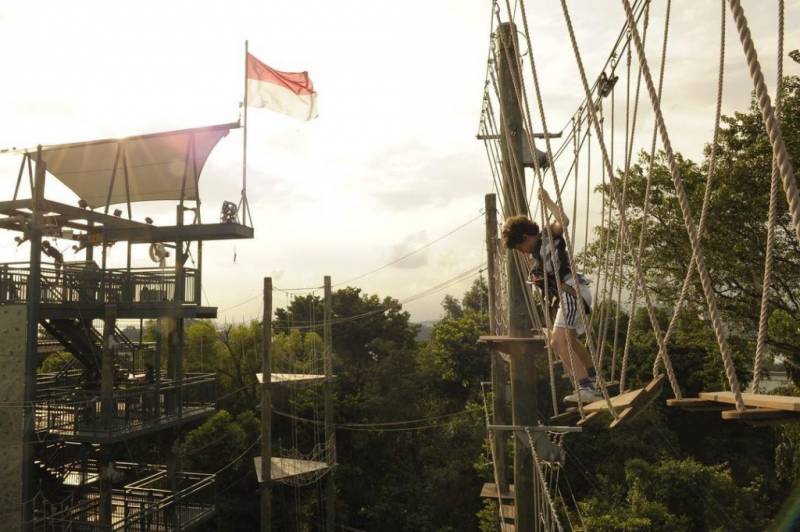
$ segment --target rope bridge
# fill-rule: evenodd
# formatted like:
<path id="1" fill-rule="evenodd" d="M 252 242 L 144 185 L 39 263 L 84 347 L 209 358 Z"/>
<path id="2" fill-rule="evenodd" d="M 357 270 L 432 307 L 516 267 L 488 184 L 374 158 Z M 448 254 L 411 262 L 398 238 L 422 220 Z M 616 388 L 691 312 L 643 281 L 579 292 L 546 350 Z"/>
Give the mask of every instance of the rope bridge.
<path id="1" fill-rule="evenodd" d="M 553 190 L 563 232 L 572 286 L 579 286 L 577 268 L 592 269 L 595 309 L 590 316 L 580 303 L 576 308 L 586 326 L 585 344 L 595 369 L 602 400 L 562 412 L 557 397 L 559 364 L 548 340 L 542 342 L 548 369 L 552 415 L 536 412 L 539 421 L 576 421 L 579 426 L 610 416 L 612 428 L 631 419 L 658 397 L 663 383 L 668 383 L 674 397 L 667 404 L 691 409 L 719 405 L 725 419 L 743 419 L 753 421 L 798 420 L 800 404 L 795 398 L 758 395 L 765 351 L 778 205 L 782 188 L 796 235 L 800 239 L 800 201 L 794 169 L 780 129 L 784 17 L 784 1 L 778 3 L 778 58 L 775 107 L 770 98 L 744 11 L 739 0 L 720 0 L 718 69 L 713 134 L 699 219 L 690 204 L 661 106 L 666 71 L 672 1 L 664 2 L 663 28 L 650 27 L 652 4 L 649 0 L 620 0 L 625 20 L 602 68 L 590 84 L 567 0 L 560 0 L 561 14 L 578 71 L 583 100 L 559 130 L 549 129 L 536 60 L 537 52 L 524 1 L 494 0 L 491 6 L 490 39 L 477 138 L 483 142 L 502 216 L 524 215 L 546 227 L 549 217 L 543 200 L 534 201 L 533 188 Z M 735 24 L 755 90 L 755 97 L 772 149 L 772 169 L 760 316 L 749 393 L 743 393 L 735 369 L 727 332 L 703 248 L 717 168 L 726 54 L 725 41 L 728 10 Z M 509 431 L 516 435 L 515 443 L 529 448 L 533 465 L 534 529 L 563 530 L 561 515 L 569 515 L 557 482 L 564 455 L 555 451 L 544 459 L 541 441 L 549 441 L 549 449 L 562 449 L 565 428 L 503 425 L 497 421 L 505 392 L 483 382 L 485 414 L 496 483 L 485 485 L 483 495 L 496 499 L 502 531 L 518 525 L 512 485 L 505 485 L 503 437 Z M 663 152 L 692 252 L 665 332 L 656 316 L 659 302 L 648 282 L 645 265 L 657 145 Z M 527 283 L 528 259 L 521 253 L 502 249 L 497 238 L 498 224 L 495 219 L 487 229 L 490 283 L 490 335 L 483 339 L 510 364 L 513 357 L 533 352 L 515 330 L 513 294 L 521 289 L 527 318 L 534 331 L 552 331 L 554 309 Z M 698 398 L 684 398 L 670 356 L 669 345 L 697 272 L 708 318 L 720 352 L 729 391 L 704 393 Z M 643 302 L 657 346 L 653 359 L 653 380 L 641 389 L 629 389 L 630 343 L 633 319 L 628 319 L 627 331 L 621 339 L 623 306 L 631 318 Z M 637 129 L 649 107 L 653 121 L 646 167 L 641 169 L 645 184 L 642 204 L 632 205 L 628 188 Z M 593 239 L 589 226 L 593 182 L 600 182 L 600 224 Z M 660 61 L 656 78 L 645 52 L 648 37 L 660 31 Z M 624 128 L 621 143 L 617 132 L 618 99 L 624 103 Z M 585 190 L 583 234 L 579 234 L 579 195 Z M 592 149 L 599 150 L 599 178 L 593 175 Z M 526 167 L 532 171 L 533 185 L 526 195 Z M 576 395 L 580 383 L 564 368 Z M 568 340 L 568 359 L 573 362 L 578 355 Z M 564 280 L 555 275 L 555 291 L 562 293 Z M 592 246 L 597 255 L 593 264 L 586 249 Z M 548 276 L 544 275 L 544 294 L 549 293 Z M 641 213 L 641 219 L 631 220 L 633 209 Z M 576 240 L 581 242 L 585 252 L 579 255 Z M 638 235 L 633 231 L 633 221 L 639 224 Z M 560 271 L 553 255 L 553 271 Z M 614 149 L 622 144 L 621 157 Z M 571 206 L 564 200 L 571 194 Z"/>

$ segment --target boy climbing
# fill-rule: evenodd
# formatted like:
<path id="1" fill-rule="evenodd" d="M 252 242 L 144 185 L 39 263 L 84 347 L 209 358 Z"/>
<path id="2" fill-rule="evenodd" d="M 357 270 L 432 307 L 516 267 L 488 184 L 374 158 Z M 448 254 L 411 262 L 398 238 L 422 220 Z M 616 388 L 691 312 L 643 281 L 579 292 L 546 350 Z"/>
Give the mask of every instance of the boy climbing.
<path id="1" fill-rule="evenodd" d="M 539 226 L 524 215 L 510 217 L 505 221 L 502 233 L 503 244 L 509 249 L 515 249 L 532 258 L 533 266 L 531 273 L 532 280 L 542 291 L 544 304 L 557 304 L 557 310 L 549 336 L 550 346 L 562 362 L 566 372 L 575 377 L 578 383 L 578 392 L 564 398 L 565 402 L 586 403 L 602 399 L 602 394 L 595 388 L 595 370 L 590 356 L 584 344 L 578 340 L 578 335 L 586 332 L 578 305 L 582 304 L 587 316 L 591 310 L 592 299 L 588 280 L 578 273 L 574 276 L 563 236 L 570 222 L 568 218 L 543 189 L 539 189 L 539 197 L 546 210 L 556 219 L 540 232 Z M 547 276 L 547 293 L 545 293 L 545 276 Z M 558 291 L 557 275 L 561 285 Z M 576 288 L 574 277 L 579 281 Z"/>

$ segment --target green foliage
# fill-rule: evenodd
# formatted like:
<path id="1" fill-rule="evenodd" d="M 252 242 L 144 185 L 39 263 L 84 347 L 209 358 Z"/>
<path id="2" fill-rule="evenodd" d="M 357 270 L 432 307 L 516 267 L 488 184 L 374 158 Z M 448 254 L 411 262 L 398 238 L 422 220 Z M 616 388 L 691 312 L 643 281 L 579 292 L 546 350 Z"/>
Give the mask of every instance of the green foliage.
<path id="1" fill-rule="evenodd" d="M 636 458 L 628 460 L 625 466 L 625 482 L 609 493 L 599 493 L 581 504 L 584 530 L 644 530 L 665 531 L 680 530 L 693 531 L 716 530 L 762 530 L 764 523 L 760 518 L 757 482 L 744 488 L 736 484 L 730 470 L 724 465 L 703 465 L 690 458 L 681 460 L 665 459 L 655 463 Z"/>

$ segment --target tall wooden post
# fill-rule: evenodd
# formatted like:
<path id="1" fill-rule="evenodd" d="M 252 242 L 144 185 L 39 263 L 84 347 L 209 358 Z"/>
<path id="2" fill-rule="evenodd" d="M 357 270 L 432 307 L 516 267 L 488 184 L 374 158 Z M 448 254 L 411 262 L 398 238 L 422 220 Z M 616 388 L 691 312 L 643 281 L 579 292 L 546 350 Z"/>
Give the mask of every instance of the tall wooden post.
<path id="1" fill-rule="evenodd" d="M 324 319 L 323 326 L 324 348 L 324 370 L 325 374 L 324 393 L 324 428 L 327 462 L 330 469 L 327 474 L 325 495 L 326 517 L 326 531 L 334 532 L 335 522 L 335 498 L 334 467 L 336 460 L 336 439 L 333 414 L 333 357 L 331 324 L 332 310 L 331 276 L 324 276 Z"/>
<path id="2" fill-rule="evenodd" d="M 24 411 L 22 482 L 22 519 L 25 532 L 33 529 L 33 499 L 35 492 L 33 479 L 34 473 L 34 444 L 35 440 L 34 427 L 36 388 L 36 372 L 38 364 L 38 330 L 40 315 L 41 283 L 41 250 L 43 219 L 42 221 L 46 166 L 41 157 L 41 145 L 37 150 L 35 180 L 33 195 L 33 207 L 28 235 L 30 243 L 30 266 L 27 287 L 27 315 L 26 346 L 24 370 L 24 399 L 27 406 Z"/>
<path id="3" fill-rule="evenodd" d="M 510 197 L 505 198 L 507 213 L 528 214 L 522 158 L 522 145 L 526 142 L 519 97 L 523 90 L 519 59 L 519 51 L 516 26 L 512 23 L 502 23 L 498 29 L 497 36 L 501 147 L 503 176 L 506 190 Z M 514 438 L 514 470 L 516 530 L 523 532 L 538 530 L 540 526 L 535 514 L 532 454 L 527 443 Z M 517 426 L 535 426 L 537 419 L 537 394 L 534 358 L 526 356 L 512 356 L 510 364 L 512 395 L 512 423 Z M 526 286 L 523 281 L 527 276 L 522 258 L 513 252 L 508 263 L 509 325 L 509 336 L 514 337 L 530 337 L 532 324 L 528 312 L 525 294 Z"/>
<path id="4" fill-rule="evenodd" d="M 261 400 L 261 476 L 262 480 L 261 487 L 261 532 L 271 532 L 271 458 L 272 454 L 271 435 L 271 359 L 272 329 L 271 325 L 272 309 L 272 281 L 271 277 L 265 277 L 263 287 L 262 360 L 262 374 L 263 378 Z"/>
<path id="5" fill-rule="evenodd" d="M 488 285 L 489 334 L 496 334 L 497 321 L 495 296 L 497 289 L 496 255 L 497 251 L 497 222 L 496 199 L 495 194 L 485 194 L 485 213 Z M 506 386 L 508 380 L 508 372 L 500 354 L 496 351 L 490 350 L 491 364 L 492 398 L 494 416 L 493 423 L 497 425 L 508 425 Z M 492 450 L 495 480 L 500 493 L 508 491 L 505 436 L 502 432 L 496 431 L 491 434 Z"/>

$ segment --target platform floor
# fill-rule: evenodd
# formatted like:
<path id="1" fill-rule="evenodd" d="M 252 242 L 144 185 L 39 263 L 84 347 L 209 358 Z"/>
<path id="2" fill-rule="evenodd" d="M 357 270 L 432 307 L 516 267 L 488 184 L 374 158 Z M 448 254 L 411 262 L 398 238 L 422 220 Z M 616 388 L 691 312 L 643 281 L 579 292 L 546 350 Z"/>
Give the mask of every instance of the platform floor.
<path id="1" fill-rule="evenodd" d="M 325 374 L 305 374 L 283 373 L 271 373 L 271 384 L 298 385 L 311 385 L 325 382 L 326 378 Z M 263 373 L 257 373 L 256 375 L 259 383 L 263 383 Z"/>
<path id="2" fill-rule="evenodd" d="M 276 481 L 296 476 L 319 472 L 331 467 L 324 462 L 280 457 L 271 457 L 271 480 Z M 254 464 L 259 483 L 262 483 L 261 466 L 261 457 L 254 457 Z"/>

